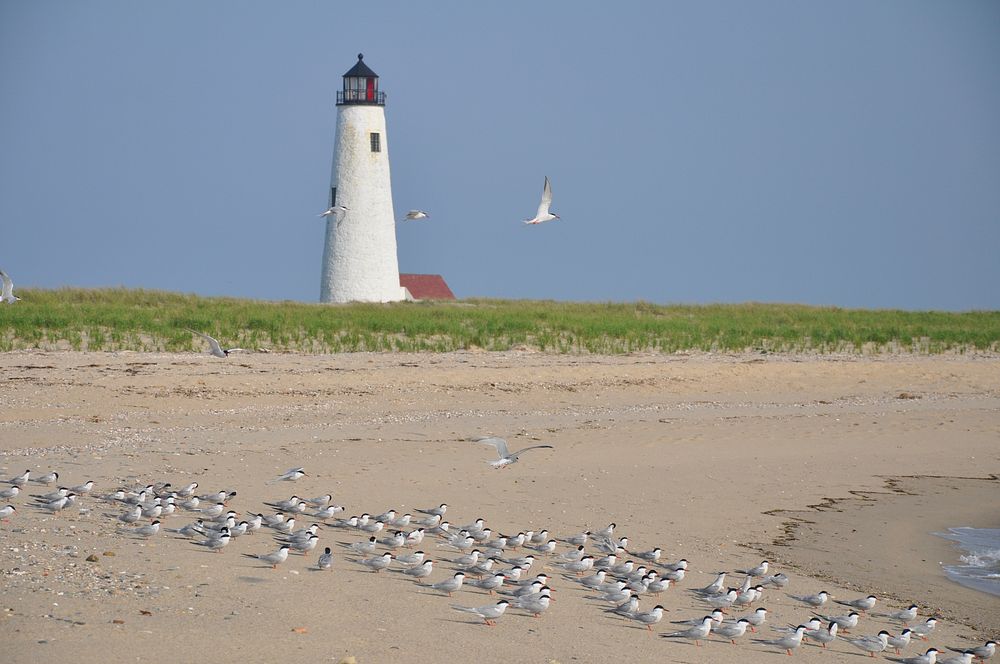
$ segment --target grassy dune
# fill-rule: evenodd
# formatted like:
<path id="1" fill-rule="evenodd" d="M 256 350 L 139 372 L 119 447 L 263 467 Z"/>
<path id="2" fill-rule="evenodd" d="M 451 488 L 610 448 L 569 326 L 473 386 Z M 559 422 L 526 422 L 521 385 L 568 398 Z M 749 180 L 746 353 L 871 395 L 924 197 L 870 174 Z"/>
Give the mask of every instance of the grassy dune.
<path id="1" fill-rule="evenodd" d="M 20 290 L 23 300 L 12 306 L 0 306 L 0 351 L 31 348 L 60 348 L 82 350 L 193 351 L 205 345 L 186 328 L 212 333 L 225 345 L 282 352 L 428 351 L 437 352 L 475 348 L 494 350 L 528 348 L 561 353 L 623 353 L 637 351 L 673 352 L 680 350 L 814 352 L 911 352 L 928 353 L 1000 350 L 1000 312 L 947 313 L 888 310 L 856 310 L 796 305 L 752 304 L 691 306 L 638 303 L 565 303 L 545 301 L 493 300 L 328 306 L 293 302 L 268 302 L 127 289 Z"/>

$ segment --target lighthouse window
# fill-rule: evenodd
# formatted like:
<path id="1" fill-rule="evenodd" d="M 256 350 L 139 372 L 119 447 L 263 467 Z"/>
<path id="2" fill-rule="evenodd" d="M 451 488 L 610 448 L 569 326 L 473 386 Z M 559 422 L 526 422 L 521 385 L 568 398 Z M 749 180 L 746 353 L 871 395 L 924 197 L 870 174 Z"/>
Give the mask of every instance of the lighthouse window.
<path id="1" fill-rule="evenodd" d="M 380 134 L 376 132 L 372 132 L 370 135 L 371 152 L 381 152 L 380 138 Z"/>

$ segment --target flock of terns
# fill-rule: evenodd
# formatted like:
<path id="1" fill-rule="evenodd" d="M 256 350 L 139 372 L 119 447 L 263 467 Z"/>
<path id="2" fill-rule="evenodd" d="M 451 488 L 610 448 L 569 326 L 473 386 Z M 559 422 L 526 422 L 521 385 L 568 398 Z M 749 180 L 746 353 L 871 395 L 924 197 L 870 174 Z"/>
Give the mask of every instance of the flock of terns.
<path id="1" fill-rule="evenodd" d="M 31 509 L 52 515 L 93 512 L 95 504 L 113 508 L 104 516 L 115 519 L 119 535 L 144 539 L 167 533 L 220 555 L 239 537 L 271 532 L 277 549 L 241 555 L 275 569 L 294 556 L 308 557 L 318 548 L 323 528 L 344 534 L 339 543 L 355 568 L 377 573 L 388 570 L 449 598 L 459 591 L 472 589 L 501 597 L 495 602 L 479 605 L 451 604 L 452 610 L 474 616 L 490 627 L 514 609 L 538 618 L 549 611 L 554 585 L 578 586 L 605 614 L 653 632 L 668 610 L 662 602 L 642 611 L 640 604 L 683 583 L 689 566 L 687 560 L 665 561 L 660 547 L 639 551 L 612 523 L 602 529 L 555 537 L 546 530 L 525 530 L 509 536 L 493 531 L 482 518 L 458 527 L 446 521 L 447 503 L 402 514 L 391 508 L 377 515 L 336 516 L 345 511 L 329 494 L 312 498 L 292 497 L 266 502 L 267 512 L 239 512 L 229 507 L 237 493 L 228 489 L 199 494 L 197 481 L 180 488 L 161 482 L 96 495 L 94 481 L 31 495 Z M 839 641 L 864 654 L 895 653 L 889 660 L 910 664 L 971 664 L 992 658 L 997 648 L 994 640 L 977 647 L 949 648 L 955 655 L 934 648 L 910 657 L 898 657 L 914 638 L 926 640 L 933 634 L 938 619 L 918 617 L 918 605 L 876 614 L 877 596 L 839 600 L 822 590 L 812 594 L 785 594 L 811 614 L 804 622 L 772 626 L 773 638 L 756 638 L 756 643 L 791 655 L 808 641 L 824 648 Z M 711 584 L 687 591 L 704 614 L 672 622 L 673 629 L 659 634 L 664 639 L 689 641 L 698 646 L 714 637 L 735 644 L 764 625 L 770 615 L 761 602 L 765 596 L 785 589 L 792 580 L 783 572 L 774 573 L 767 560 L 754 567 L 734 572 L 743 576 L 740 586 L 727 586 L 728 572 L 719 572 Z M 1 483 L 0 499 L 15 500 L 32 485 L 57 485 L 58 472 L 35 476 L 28 470 Z M 500 470 L 516 462 L 525 451 L 553 447 L 541 444 L 511 452 L 504 439 L 491 436 L 471 439 L 495 449 L 499 458 L 490 465 Z M 902 628 L 897 634 L 883 628 L 874 635 L 854 635 L 854 631 L 870 621 L 871 615 Z M 318 570 L 332 570 L 335 557 L 332 547 L 326 545 L 314 562 Z M 271 480 L 267 485 L 297 481 L 308 474 L 298 466 Z M 172 529 L 162 526 L 169 517 L 177 521 L 182 513 L 194 520 Z M 0 520 L 9 521 L 17 510 L 12 503 L 0 508 Z M 441 580 L 430 579 L 445 563 L 451 568 Z M 825 611 L 826 605 L 841 605 L 842 611 Z M 432 541 L 441 555 L 427 554 Z M 304 520 L 313 522 L 305 528 L 295 527 Z M 530 576 L 536 565 L 542 571 Z"/>
<path id="2" fill-rule="evenodd" d="M 549 177 L 545 176 L 542 197 L 534 218 L 522 220 L 524 224 L 535 225 L 559 219 L 559 215 L 550 212 L 552 193 Z M 316 216 L 336 219 L 336 225 L 339 227 L 350 208 L 335 204 Z M 412 221 L 426 219 L 431 216 L 426 212 L 421 210 L 410 210 L 401 221 Z"/>

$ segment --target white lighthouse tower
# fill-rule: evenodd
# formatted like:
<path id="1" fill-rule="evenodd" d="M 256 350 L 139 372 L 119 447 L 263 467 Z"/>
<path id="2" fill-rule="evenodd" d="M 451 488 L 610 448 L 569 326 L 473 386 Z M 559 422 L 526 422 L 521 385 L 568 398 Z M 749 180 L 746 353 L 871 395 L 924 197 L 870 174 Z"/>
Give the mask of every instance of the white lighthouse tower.
<path id="1" fill-rule="evenodd" d="M 379 90 L 378 75 L 363 62 L 363 54 L 358 54 L 358 61 L 343 77 L 343 89 L 337 93 L 337 126 L 328 206 L 342 205 L 347 211 L 327 218 L 320 301 L 326 303 L 399 301 L 405 298 L 405 290 L 400 286 L 384 107 L 385 93 Z"/>

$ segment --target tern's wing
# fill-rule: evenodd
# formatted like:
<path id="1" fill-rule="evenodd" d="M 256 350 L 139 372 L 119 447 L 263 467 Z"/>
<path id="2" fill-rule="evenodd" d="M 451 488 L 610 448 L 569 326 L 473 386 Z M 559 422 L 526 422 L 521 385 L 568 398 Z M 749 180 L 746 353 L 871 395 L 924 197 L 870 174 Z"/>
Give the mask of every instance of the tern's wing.
<path id="1" fill-rule="evenodd" d="M 500 459 L 506 458 L 509 454 L 507 443 L 504 439 L 497 437 L 481 437 L 473 440 L 476 442 L 492 446 L 496 449 Z"/>
<path id="2" fill-rule="evenodd" d="M 205 339 L 210 344 L 210 351 L 213 355 L 225 357 L 225 355 L 218 341 L 209 335 L 189 328 L 189 331 Z"/>
<path id="3" fill-rule="evenodd" d="M 548 177 L 545 175 L 542 198 L 537 211 L 536 219 L 539 219 L 550 213 L 549 212 L 552 200 L 552 195 L 551 186 Z"/>
<path id="4" fill-rule="evenodd" d="M 512 457 L 516 457 L 525 452 L 529 450 L 535 449 L 546 448 L 554 448 L 550 445 L 539 445 L 537 446 L 533 446 L 521 449 L 511 454 Z"/>
<path id="5" fill-rule="evenodd" d="M 4 299 L 12 295 L 13 285 L 11 278 L 2 270 L 0 270 L 0 279 L 2 279 L 2 295 Z"/>

